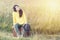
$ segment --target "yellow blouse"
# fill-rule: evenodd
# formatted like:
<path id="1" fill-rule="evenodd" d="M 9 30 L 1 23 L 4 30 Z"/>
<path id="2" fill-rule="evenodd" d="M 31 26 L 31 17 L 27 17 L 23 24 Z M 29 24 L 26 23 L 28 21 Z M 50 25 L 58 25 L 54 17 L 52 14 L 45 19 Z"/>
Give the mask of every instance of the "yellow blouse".
<path id="1" fill-rule="evenodd" d="M 19 17 L 19 13 L 15 12 L 13 12 L 12 16 L 13 14 L 13 25 L 17 24 L 15 23 L 22 24 L 26 24 L 27 22 L 26 16 L 24 12 L 22 16 L 23 17 Z"/>

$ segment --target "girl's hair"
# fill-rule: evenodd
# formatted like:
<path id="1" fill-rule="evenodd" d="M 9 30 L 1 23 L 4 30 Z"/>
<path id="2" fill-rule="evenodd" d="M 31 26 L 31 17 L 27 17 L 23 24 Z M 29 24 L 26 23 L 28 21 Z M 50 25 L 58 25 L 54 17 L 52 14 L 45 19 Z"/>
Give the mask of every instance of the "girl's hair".
<path id="1" fill-rule="evenodd" d="M 18 6 L 20 5 L 15 5 L 14 4 L 13 9 L 16 13 L 17 9 L 16 11 L 16 6 L 20 7 Z"/>
<path id="2" fill-rule="evenodd" d="M 20 9 L 19 12 L 19 17 L 22 17 L 23 13 L 22 9 Z"/>

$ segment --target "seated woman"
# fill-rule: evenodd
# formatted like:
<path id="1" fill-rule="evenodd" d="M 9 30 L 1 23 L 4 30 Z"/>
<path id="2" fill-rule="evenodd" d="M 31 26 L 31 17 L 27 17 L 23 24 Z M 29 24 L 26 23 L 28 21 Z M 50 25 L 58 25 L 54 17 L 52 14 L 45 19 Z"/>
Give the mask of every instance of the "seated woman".
<path id="1" fill-rule="evenodd" d="M 28 31 L 30 31 L 30 26 L 27 22 L 27 19 L 25 13 L 21 10 L 23 9 L 19 9 L 21 8 L 17 5 L 14 5 L 13 10 L 13 15 L 12 13 L 13 17 L 13 34 L 15 37 L 19 37 L 21 33 L 22 36 L 26 34 L 25 33 L 29 34 Z"/>

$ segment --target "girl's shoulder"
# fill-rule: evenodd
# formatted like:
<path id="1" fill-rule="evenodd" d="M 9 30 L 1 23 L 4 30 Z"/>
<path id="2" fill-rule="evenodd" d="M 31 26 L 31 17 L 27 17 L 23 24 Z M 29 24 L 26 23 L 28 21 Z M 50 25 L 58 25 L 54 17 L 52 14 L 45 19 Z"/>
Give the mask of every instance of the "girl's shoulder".
<path id="1" fill-rule="evenodd" d="M 17 12 L 13 12 L 12 14 L 19 14 Z"/>
<path id="2" fill-rule="evenodd" d="M 19 14 L 17 12 L 13 12 L 12 15 L 15 16 Z"/>
<path id="3" fill-rule="evenodd" d="M 14 14 L 18 12 L 13 12 L 13 14 Z"/>

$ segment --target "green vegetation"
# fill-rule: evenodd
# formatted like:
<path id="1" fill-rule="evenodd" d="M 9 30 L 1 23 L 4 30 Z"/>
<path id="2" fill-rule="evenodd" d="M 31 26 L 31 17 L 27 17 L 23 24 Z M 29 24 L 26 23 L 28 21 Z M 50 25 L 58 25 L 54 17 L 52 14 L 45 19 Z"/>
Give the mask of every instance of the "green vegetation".
<path id="1" fill-rule="evenodd" d="M 4 31 L 4 30 L 9 31 L 11 31 L 12 23 L 12 19 L 11 14 L 7 14 L 7 15 L 3 13 L 4 14 L 0 14 L 1 15 L 0 18 L 0 29 Z"/>

